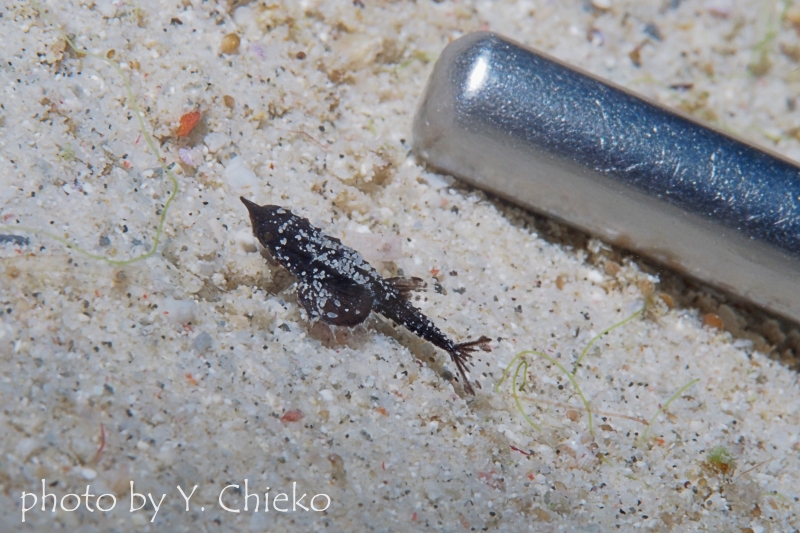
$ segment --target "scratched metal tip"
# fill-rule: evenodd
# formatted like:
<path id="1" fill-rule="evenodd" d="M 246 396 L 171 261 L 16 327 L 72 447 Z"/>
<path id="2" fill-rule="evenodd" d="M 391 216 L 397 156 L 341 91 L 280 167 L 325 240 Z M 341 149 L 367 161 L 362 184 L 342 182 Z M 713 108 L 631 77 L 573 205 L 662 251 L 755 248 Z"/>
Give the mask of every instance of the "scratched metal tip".
<path id="1" fill-rule="evenodd" d="M 479 32 L 462 37 L 447 46 L 438 60 L 412 126 L 414 152 L 431 165 L 500 196 L 652 258 L 678 270 L 800 322 L 800 168 L 784 158 L 766 152 L 549 57 L 493 33 Z"/>

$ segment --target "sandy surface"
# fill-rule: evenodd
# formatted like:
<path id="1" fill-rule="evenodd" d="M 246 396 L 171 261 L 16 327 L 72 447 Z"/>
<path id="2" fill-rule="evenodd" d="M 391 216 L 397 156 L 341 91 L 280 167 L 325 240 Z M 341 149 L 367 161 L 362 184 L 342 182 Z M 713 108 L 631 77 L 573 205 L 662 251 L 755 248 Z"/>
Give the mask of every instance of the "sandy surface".
<path id="1" fill-rule="evenodd" d="M 698 308 L 671 308 L 652 291 L 655 280 L 627 261 L 619 264 L 598 240 L 577 249 L 543 240 L 530 217 L 429 171 L 409 154 L 412 114 L 437 55 L 449 41 L 467 32 L 491 28 L 799 159 L 797 34 L 800 12 L 781 3 L 708 1 L 482 2 L 252 2 L 233 11 L 212 1 L 43 3 L 80 47 L 120 63 L 158 149 L 179 184 L 159 235 L 157 227 L 173 185 L 149 149 L 120 75 L 104 61 L 68 50 L 62 35 L 25 1 L 1 8 L 0 233 L 30 240 L 0 245 L 0 398 L 0 531 L 144 531 L 586 531 L 629 530 L 790 531 L 798 528 L 800 420 L 797 374 L 754 351 L 752 342 L 703 326 Z M 422 276 L 430 286 L 416 303 L 454 340 L 492 336 L 493 352 L 478 355 L 472 377 L 482 385 L 476 397 L 465 396 L 446 355 L 378 316 L 349 332 L 309 324 L 294 295 L 293 280 L 260 254 L 239 196 L 292 209 L 362 253 L 382 274 Z M 503 371 L 520 351 L 536 349 L 548 356 L 526 355 L 527 384 L 516 404 L 508 380 L 494 390 Z M 592 337 L 638 311 L 649 300 L 645 313 L 604 337 L 589 350 L 573 382 L 554 362 L 569 370 Z M 61 245 L 55 235 L 99 256 L 122 262 L 151 251 L 157 233 L 161 240 L 151 257 L 122 265 L 94 259 Z M 180 117 L 197 108 L 204 118 L 188 136 L 179 137 Z M 576 382 L 594 412 L 591 431 Z M 670 397 L 690 383 L 661 413 Z"/>

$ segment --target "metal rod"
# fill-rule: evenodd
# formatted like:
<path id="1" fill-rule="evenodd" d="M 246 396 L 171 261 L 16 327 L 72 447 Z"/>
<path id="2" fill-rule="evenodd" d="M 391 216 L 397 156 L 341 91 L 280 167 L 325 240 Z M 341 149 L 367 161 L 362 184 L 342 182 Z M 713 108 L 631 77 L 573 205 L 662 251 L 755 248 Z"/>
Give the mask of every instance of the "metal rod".
<path id="1" fill-rule="evenodd" d="M 433 166 L 498 195 L 657 260 L 673 268 L 800 322 L 800 168 L 788 160 L 757 148 L 543 54 L 524 47 L 494 33 L 482 32 L 466 35 L 447 46 L 437 62 L 414 121 L 413 142 L 416 154 Z"/>

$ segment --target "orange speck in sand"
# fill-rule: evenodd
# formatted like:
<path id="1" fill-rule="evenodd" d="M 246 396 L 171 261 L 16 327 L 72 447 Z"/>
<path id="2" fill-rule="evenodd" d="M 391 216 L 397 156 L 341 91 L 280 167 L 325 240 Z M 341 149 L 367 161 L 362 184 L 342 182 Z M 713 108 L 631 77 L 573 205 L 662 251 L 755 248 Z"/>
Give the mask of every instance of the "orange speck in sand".
<path id="1" fill-rule="evenodd" d="M 708 313 L 704 315 L 702 322 L 703 326 L 706 326 L 720 330 L 724 329 L 723 328 L 723 322 L 721 318 L 717 315 L 713 313 Z"/>
<path id="2" fill-rule="evenodd" d="M 186 373 L 185 376 L 188 382 L 195 386 L 198 385 L 198 381 L 193 377 L 191 373 Z"/>
<path id="3" fill-rule="evenodd" d="M 185 114 L 180 117 L 180 124 L 176 132 L 178 137 L 185 137 L 189 135 L 194 128 L 200 121 L 202 117 L 202 113 L 196 109 Z"/>
<path id="4" fill-rule="evenodd" d="M 478 472 L 478 478 L 492 488 L 500 490 L 504 486 L 504 482 L 502 478 L 497 476 L 496 471 L 490 471 Z"/>
<path id="5" fill-rule="evenodd" d="M 286 412 L 280 419 L 283 422 L 296 422 L 302 419 L 304 416 L 301 410 L 297 409 L 293 409 Z"/>

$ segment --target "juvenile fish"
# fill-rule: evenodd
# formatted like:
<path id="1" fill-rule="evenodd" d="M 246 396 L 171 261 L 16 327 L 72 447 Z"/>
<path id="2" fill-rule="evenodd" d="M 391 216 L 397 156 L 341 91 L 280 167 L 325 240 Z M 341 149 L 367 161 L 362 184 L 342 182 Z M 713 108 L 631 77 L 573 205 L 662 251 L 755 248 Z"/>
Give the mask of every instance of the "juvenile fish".
<path id="1" fill-rule="evenodd" d="M 320 320 L 330 325 L 352 327 L 362 323 L 373 311 L 403 326 L 415 334 L 449 353 L 463 379 L 465 391 L 474 396 L 474 390 L 467 377 L 467 365 L 472 353 L 477 350 L 490 351 L 490 338 L 483 336 L 474 341 L 456 344 L 443 333 L 424 315 L 408 301 L 410 291 L 423 290 L 426 284 L 420 278 L 384 278 L 362 258 L 358 252 L 342 244 L 340 240 L 326 235 L 304 218 L 294 215 L 287 209 L 273 205 L 260 206 L 241 197 L 249 212 L 254 235 L 273 257 L 297 279 L 297 297 L 312 321 Z"/>

